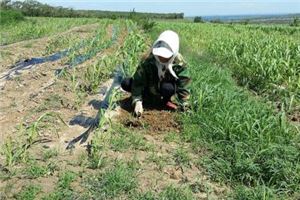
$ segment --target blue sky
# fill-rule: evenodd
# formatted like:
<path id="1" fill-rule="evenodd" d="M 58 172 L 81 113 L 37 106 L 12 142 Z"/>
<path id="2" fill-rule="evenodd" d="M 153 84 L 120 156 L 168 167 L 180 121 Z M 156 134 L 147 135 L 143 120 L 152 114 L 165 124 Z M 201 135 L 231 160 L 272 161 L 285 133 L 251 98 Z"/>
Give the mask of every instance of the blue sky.
<path id="1" fill-rule="evenodd" d="M 229 15 L 252 14 L 271 14 L 300 13 L 300 0 L 226 0 L 186 0 L 188 1 L 180 0 L 167 0 L 163 1 L 153 0 L 119 0 L 115 1 L 105 0 L 66 0 L 62 1 L 56 0 L 38 0 L 41 2 L 56 6 L 70 7 L 76 9 L 96 9 L 100 10 L 123 11 L 131 11 L 134 7 L 136 11 L 145 12 L 156 12 L 160 13 L 177 12 L 184 12 L 186 16 L 191 16 L 222 15 Z"/>

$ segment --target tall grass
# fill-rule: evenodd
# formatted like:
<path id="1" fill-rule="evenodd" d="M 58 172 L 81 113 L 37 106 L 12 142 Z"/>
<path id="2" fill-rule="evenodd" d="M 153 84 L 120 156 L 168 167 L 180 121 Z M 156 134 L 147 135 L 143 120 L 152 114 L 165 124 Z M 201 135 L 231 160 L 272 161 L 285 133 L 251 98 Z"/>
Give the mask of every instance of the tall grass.
<path id="1" fill-rule="evenodd" d="M 197 146 L 203 146 L 207 148 L 209 153 L 202 163 L 207 169 L 209 174 L 216 180 L 228 182 L 232 184 L 238 183 L 251 187 L 266 186 L 273 189 L 278 193 L 292 194 L 300 190 L 300 161 L 299 134 L 293 126 L 288 123 L 284 112 L 277 114 L 272 110 L 272 108 L 252 97 L 247 93 L 236 87 L 230 77 L 230 73 L 223 69 L 219 69 L 208 63 L 204 63 L 196 57 L 190 57 L 191 70 L 194 75 L 193 80 L 193 96 L 194 106 L 191 114 L 185 115 L 183 119 L 185 132 L 185 139 L 192 142 Z"/>

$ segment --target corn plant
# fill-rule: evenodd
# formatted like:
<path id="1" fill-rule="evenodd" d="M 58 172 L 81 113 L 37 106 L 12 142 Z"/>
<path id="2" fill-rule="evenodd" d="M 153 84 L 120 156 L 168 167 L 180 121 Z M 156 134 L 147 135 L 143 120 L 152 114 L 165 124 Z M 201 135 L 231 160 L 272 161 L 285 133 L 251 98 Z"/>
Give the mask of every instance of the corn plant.
<path id="1" fill-rule="evenodd" d="M 42 115 L 34 122 L 30 125 L 28 127 L 24 128 L 22 124 L 20 127 L 20 133 L 22 133 L 21 137 L 17 137 L 17 139 L 12 139 L 12 137 L 8 137 L 4 144 L 4 145 L 1 152 L 5 157 L 5 162 L 6 167 L 10 170 L 15 164 L 21 161 L 26 161 L 27 156 L 28 152 L 27 151 L 33 144 L 38 142 L 42 135 L 39 131 L 40 124 L 41 124 L 43 120 L 47 117 L 53 117 L 61 122 L 65 125 L 68 126 L 60 116 L 59 114 L 52 112 L 47 112 Z M 59 137 L 59 135 L 56 136 Z"/>
<path id="2" fill-rule="evenodd" d="M 16 24 L 12 23 L 12 24 L 1 25 L 1 29 L 0 34 L 1 34 L 0 45 L 8 44 L 24 40 L 32 39 L 41 37 L 53 35 L 67 30 L 73 27 L 91 23 L 95 23 L 99 21 L 99 19 L 93 18 L 88 19 L 82 18 L 59 18 L 37 17 L 30 17 L 25 20 L 21 22 Z"/>

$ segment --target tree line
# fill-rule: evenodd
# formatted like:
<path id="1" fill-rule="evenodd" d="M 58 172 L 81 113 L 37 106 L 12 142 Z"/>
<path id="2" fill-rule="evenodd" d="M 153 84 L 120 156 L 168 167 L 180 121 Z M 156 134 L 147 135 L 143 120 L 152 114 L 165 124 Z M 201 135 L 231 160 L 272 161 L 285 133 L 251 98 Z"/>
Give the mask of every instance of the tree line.
<path id="1" fill-rule="evenodd" d="M 131 12 L 119 12 L 111 11 L 89 10 L 75 10 L 71 8 L 66 8 L 59 6 L 52 6 L 33 0 L 18 1 L 6 0 L 1 0 L 0 3 L 1 10 L 12 10 L 21 12 L 24 16 L 33 16 L 56 17 L 81 17 L 104 18 L 110 18 L 114 19 L 119 18 L 129 18 Z M 133 10 L 138 17 L 143 18 L 167 19 L 184 19 L 184 13 L 165 13 L 167 14 L 150 13 L 136 12 Z"/>

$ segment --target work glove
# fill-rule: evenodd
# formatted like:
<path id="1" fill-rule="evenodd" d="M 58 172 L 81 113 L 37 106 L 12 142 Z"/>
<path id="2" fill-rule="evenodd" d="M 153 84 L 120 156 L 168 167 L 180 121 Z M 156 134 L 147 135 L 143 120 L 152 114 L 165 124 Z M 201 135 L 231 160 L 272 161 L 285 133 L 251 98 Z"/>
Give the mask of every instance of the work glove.
<path id="1" fill-rule="evenodd" d="M 143 108 L 142 101 L 137 101 L 135 104 L 134 113 L 136 117 L 140 117 L 141 116 L 143 112 Z"/>

